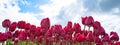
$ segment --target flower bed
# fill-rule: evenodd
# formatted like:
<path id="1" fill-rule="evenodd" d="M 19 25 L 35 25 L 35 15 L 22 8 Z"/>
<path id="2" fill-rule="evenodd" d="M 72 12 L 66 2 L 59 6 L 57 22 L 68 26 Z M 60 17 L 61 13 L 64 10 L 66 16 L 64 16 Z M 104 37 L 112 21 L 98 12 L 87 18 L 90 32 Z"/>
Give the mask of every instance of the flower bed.
<path id="1" fill-rule="evenodd" d="M 68 21 L 67 25 L 65 27 L 61 27 L 63 26 L 59 24 L 52 25 L 51 27 L 49 18 L 46 18 L 42 19 L 41 23 L 40 21 L 40 26 L 37 26 L 29 23 L 22 20 L 17 22 L 12 22 L 8 19 L 5 19 L 2 23 L 3 28 L 7 29 L 5 31 L 5 33 L 1 32 L 0 33 L 0 41 L 2 45 L 5 45 L 3 44 L 8 45 L 120 45 L 120 41 L 119 43 L 118 39 L 119 41 L 119 37 L 117 33 L 112 31 L 112 32 L 109 33 L 111 34 L 106 33 L 104 29 L 101 25 L 99 21 L 95 21 L 92 16 L 88 16 L 80 18 L 82 19 L 82 23 L 84 27 L 85 28 L 81 29 L 81 25 L 78 23 L 73 23 L 70 21 Z M 90 30 L 91 26 L 94 29 Z"/>

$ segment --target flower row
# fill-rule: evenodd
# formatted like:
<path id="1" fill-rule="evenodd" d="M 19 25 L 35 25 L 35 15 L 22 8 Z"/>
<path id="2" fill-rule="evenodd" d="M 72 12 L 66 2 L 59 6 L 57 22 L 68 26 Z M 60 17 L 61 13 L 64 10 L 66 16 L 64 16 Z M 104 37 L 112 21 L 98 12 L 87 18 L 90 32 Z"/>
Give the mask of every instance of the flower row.
<path id="1" fill-rule="evenodd" d="M 81 25 L 78 23 L 73 23 L 70 21 L 68 21 L 67 25 L 63 27 L 61 26 L 63 25 L 58 24 L 52 25 L 51 27 L 49 18 L 45 18 L 41 20 L 40 25 L 41 26 L 37 26 L 26 22 L 22 20 L 17 22 L 12 22 L 8 19 L 6 19 L 2 22 L 2 26 L 6 29 L 5 32 L 6 33 L 0 32 L 0 41 L 2 44 L 2 45 L 6 44 L 7 45 L 120 45 L 119 38 L 118 34 L 117 33 L 112 31 L 112 32 L 109 33 L 111 34 L 106 33 L 104 28 L 101 25 L 99 21 L 94 21 L 93 17 L 91 16 L 87 16 L 85 17 L 81 17 L 82 21 L 82 23 L 84 27 L 85 28 L 81 29 Z M 92 30 L 89 28 L 93 28 Z"/>

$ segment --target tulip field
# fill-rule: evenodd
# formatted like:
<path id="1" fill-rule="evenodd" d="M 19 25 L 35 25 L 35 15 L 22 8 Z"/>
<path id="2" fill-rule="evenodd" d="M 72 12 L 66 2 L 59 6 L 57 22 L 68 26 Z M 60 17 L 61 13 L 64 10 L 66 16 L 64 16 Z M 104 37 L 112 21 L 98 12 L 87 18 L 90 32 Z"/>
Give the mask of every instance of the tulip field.
<path id="1" fill-rule="evenodd" d="M 117 33 L 115 31 L 111 31 L 110 34 L 108 32 L 107 34 L 104 28 L 99 21 L 93 19 L 95 18 L 91 16 L 84 16 L 86 17 L 81 17 L 81 20 L 78 20 L 82 22 L 82 24 L 81 26 L 80 24 L 76 22 L 76 23 L 71 22 L 73 21 L 68 21 L 68 22 L 64 27 L 60 24 L 57 24 L 51 25 L 50 20 L 49 18 L 43 18 L 40 22 L 39 26 L 33 25 L 35 24 L 30 24 L 30 23 L 23 20 L 17 21 L 18 22 L 13 22 L 9 19 L 6 19 L 2 21 L 2 27 L 6 29 L 4 31 L 6 32 L 0 32 L 0 44 L 3 45 L 120 45 L 119 37 Z M 82 25 L 84 28 L 81 28 Z"/>

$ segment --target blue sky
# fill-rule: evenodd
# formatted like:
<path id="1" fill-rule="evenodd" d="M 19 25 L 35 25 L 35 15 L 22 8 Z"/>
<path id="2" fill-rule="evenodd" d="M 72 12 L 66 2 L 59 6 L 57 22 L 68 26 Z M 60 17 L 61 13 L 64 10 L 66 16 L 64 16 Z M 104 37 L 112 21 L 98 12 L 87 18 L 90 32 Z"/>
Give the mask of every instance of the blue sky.
<path id="1" fill-rule="evenodd" d="M 102 25 L 108 33 L 111 31 L 116 31 L 120 35 L 119 31 L 120 29 L 119 25 L 120 26 L 120 0 L 0 0 L 0 23 L 4 20 L 5 19 L 10 19 L 12 22 L 21 20 L 25 20 L 26 22 L 30 22 L 30 23 L 38 26 L 41 24 L 39 24 L 42 18 L 49 17 L 51 22 L 51 25 L 58 24 L 62 24 L 64 27 L 67 23 L 67 21 L 78 22 L 82 27 L 81 21 L 81 17 L 84 16 L 88 16 L 90 15 L 94 17 L 94 19 L 100 21 Z M 4 33 L 4 28 L 2 28 L 1 23 L 0 25 L 0 29 L 1 27 L 0 31 L 3 31 Z"/>

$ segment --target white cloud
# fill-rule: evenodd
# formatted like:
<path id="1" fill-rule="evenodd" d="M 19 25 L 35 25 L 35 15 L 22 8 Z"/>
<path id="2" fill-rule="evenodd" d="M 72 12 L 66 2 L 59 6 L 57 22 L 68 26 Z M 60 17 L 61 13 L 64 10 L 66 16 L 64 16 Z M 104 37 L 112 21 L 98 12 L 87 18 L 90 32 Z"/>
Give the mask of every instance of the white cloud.
<path id="1" fill-rule="evenodd" d="M 105 29 L 108 34 L 110 31 L 116 31 L 119 35 L 120 37 L 120 32 L 119 34 L 120 30 L 119 32 L 120 28 L 119 29 L 120 23 L 119 25 L 120 21 L 119 19 L 120 19 L 118 15 L 113 15 L 112 12 L 108 13 L 100 13 L 99 11 L 97 12 L 91 12 L 86 10 L 88 9 L 84 8 L 83 3 L 84 3 L 83 0 L 78 0 L 80 1 L 76 0 L 72 1 L 74 0 L 71 0 L 67 1 L 69 0 L 51 0 L 51 3 L 50 3 L 40 6 L 40 9 L 44 12 L 40 14 L 46 17 L 50 17 L 52 21 L 50 22 L 54 24 L 59 22 L 63 21 L 63 23 L 66 23 L 66 21 L 71 20 L 72 22 L 76 22 L 80 23 L 80 26 L 81 24 L 83 29 L 83 26 L 81 22 L 81 16 L 92 15 L 93 16 L 95 20 L 100 21 L 102 25 Z M 59 19 L 59 17 L 57 17 L 62 9 L 61 8 L 65 9 L 64 10 L 64 15 L 61 15 L 65 18 L 63 19 Z M 114 9 L 114 12 L 119 12 L 119 10 L 118 9 Z M 101 3 L 99 2 L 103 0 L 99 0 L 98 4 L 99 3 Z M 97 8 L 99 9 L 99 5 Z M 68 20 L 63 20 L 66 19 Z"/>
<path id="2" fill-rule="evenodd" d="M 23 20 L 32 24 L 39 26 L 40 21 L 34 16 L 36 14 L 26 13 L 20 13 L 19 11 L 20 9 L 17 2 L 14 0 L 1 0 L 0 3 L 0 31 L 5 32 L 3 31 L 4 29 L 1 24 L 3 23 L 1 22 L 5 19 L 10 19 L 12 22 L 17 21 Z M 5 5 L 4 5 L 5 3 L 7 7 L 5 9 Z M 14 6 L 10 5 L 14 3 Z"/>
<path id="3" fill-rule="evenodd" d="M 51 0 L 50 3 L 43 5 L 40 6 L 40 9 L 44 12 L 40 14 L 40 16 L 45 17 L 49 17 L 51 21 L 52 26 L 54 24 L 59 24 L 57 23 L 62 24 L 67 23 L 68 19 L 69 20 L 73 22 L 77 22 L 81 24 L 83 26 L 81 22 L 81 16 L 90 15 L 91 15 L 95 18 L 93 19 L 100 21 L 102 25 L 108 33 L 111 31 L 116 31 L 119 35 L 120 37 L 119 29 L 120 31 L 119 25 L 120 27 L 120 22 L 119 18 L 120 19 L 118 15 L 116 15 L 110 14 L 113 12 L 109 13 L 102 13 L 96 12 L 98 13 L 94 12 L 88 12 L 87 9 L 84 8 L 83 3 L 84 3 L 83 0 L 78 0 L 80 1 L 76 0 Z M 35 15 L 37 14 L 25 13 L 20 13 L 18 12 L 20 9 L 17 4 L 14 0 L 12 1 L 2 1 L 4 0 L 0 1 L 0 25 L 1 27 L 1 22 L 6 18 L 8 18 L 13 21 L 24 20 L 33 24 L 38 25 L 39 25 L 39 21 L 40 20 L 36 19 Z M 62 19 L 56 16 L 59 16 L 60 12 L 63 8 L 64 12 L 64 14 L 62 15 L 64 19 Z M 118 9 L 114 9 L 113 13 L 114 12 L 120 12 Z M 11 4 L 10 6 L 11 2 L 14 2 L 15 6 L 11 6 Z M 7 4 L 7 8 L 4 8 L 4 4 Z M 63 23 L 58 23 L 61 22 Z M 0 30 L 1 31 L 3 28 Z"/>

